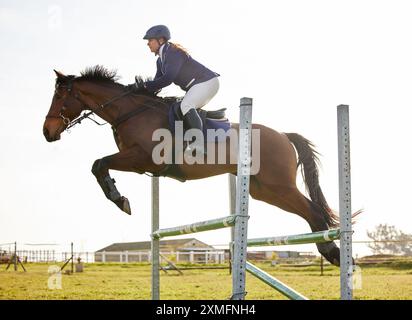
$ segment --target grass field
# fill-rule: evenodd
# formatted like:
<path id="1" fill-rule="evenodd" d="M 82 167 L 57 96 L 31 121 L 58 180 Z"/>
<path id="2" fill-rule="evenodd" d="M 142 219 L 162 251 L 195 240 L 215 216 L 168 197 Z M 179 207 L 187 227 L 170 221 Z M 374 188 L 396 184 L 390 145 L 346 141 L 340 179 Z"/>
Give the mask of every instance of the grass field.
<path id="1" fill-rule="evenodd" d="M 96 264 L 86 264 L 83 273 L 77 273 L 70 275 L 62 274 L 62 289 L 56 289 L 52 290 L 48 288 L 48 270 L 49 264 L 26 264 L 27 272 L 23 272 L 20 267 L 18 272 L 14 272 L 12 267 L 5 272 L 5 265 L 0 265 L 0 299 L 134 299 L 150 299 L 151 267 L 147 264 Z M 185 270 L 183 277 L 170 270 L 167 275 L 161 272 L 161 299 L 228 299 L 231 294 L 231 278 L 226 268 L 217 270 Z M 412 299 L 412 261 L 400 261 L 386 264 L 370 266 L 361 266 L 362 276 L 362 288 L 354 291 L 354 299 Z M 261 268 L 311 299 L 339 299 L 339 269 L 331 266 L 325 267 L 324 275 L 320 276 L 319 267 L 298 267 L 278 266 L 274 267 L 267 264 L 256 264 Z M 274 290 L 252 276 L 247 274 L 247 299 L 286 299 Z"/>

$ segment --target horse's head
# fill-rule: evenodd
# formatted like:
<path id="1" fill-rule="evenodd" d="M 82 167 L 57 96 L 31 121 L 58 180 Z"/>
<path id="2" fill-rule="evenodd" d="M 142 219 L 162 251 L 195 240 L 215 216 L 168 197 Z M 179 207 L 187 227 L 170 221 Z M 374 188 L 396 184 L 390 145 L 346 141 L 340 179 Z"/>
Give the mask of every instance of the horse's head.
<path id="1" fill-rule="evenodd" d="M 55 70 L 57 76 L 56 80 L 55 91 L 52 100 L 51 106 L 45 120 L 43 127 L 43 134 L 48 142 L 52 142 L 60 139 L 61 133 L 65 130 L 72 120 L 79 116 L 83 109 L 83 105 L 79 99 L 77 90 L 75 87 L 75 76 L 71 75 L 67 76 Z"/>

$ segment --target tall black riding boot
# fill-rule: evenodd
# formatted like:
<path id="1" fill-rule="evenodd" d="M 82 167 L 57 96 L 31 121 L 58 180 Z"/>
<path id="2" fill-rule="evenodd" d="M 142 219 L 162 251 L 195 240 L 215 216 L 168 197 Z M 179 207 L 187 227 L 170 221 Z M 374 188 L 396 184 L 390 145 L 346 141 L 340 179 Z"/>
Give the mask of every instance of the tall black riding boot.
<path id="1" fill-rule="evenodd" d="M 203 132 L 203 126 L 202 121 L 198 113 L 197 113 L 196 109 L 192 108 L 184 115 L 183 121 L 187 129 L 197 129 Z M 197 154 L 206 155 L 206 150 L 205 150 L 203 142 L 195 141 L 192 143 L 188 144 L 187 149 L 186 147 L 185 153 L 192 154 L 193 150 L 196 149 Z"/>

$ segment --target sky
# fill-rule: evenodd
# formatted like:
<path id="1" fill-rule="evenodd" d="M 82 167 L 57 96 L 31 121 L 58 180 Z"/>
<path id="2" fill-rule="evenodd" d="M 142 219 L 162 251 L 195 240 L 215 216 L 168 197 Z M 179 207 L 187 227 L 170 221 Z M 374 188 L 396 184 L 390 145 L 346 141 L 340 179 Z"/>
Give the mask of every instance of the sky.
<path id="1" fill-rule="evenodd" d="M 227 115 L 233 123 L 239 120 L 239 102 L 241 97 L 253 97 L 253 122 L 263 124 L 281 132 L 298 132 L 314 142 L 321 155 L 320 183 L 330 206 L 338 210 L 338 184 L 336 106 L 343 103 L 350 106 L 352 188 L 352 209 L 364 209 L 354 226 L 354 240 L 367 240 L 366 231 L 386 223 L 412 234 L 412 213 L 409 205 L 411 173 L 409 163 L 411 157 L 409 124 L 410 120 L 412 73 L 411 17 L 412 5 L 409 1 L 216 1 L 50 1 L 22 2 L 0 0 L 0 198 L 0 243 L 55 243 L 67 248 L 72 241 L 77 251 L 94 251 L 115 242 L 146 241 L 150 239 L 150 177 L 131 173 L 111 172 L 121 193 L 130 199 L 133 215 L 128 216 L 106 199 L 91 172 L 93 161 L 117 151 L 109 126 L 98 127 L 87 121 L 63 134 L 60 141 L 48 144 L 42 134 L 42 125 L 53 95 L 55 76 L 53 69 L 69 74 L 78 74 L 87 67 L 98 64 L 117 70 L 123 84 L 132 83 L 135 75 L 154 76 L 156 59 L 142 38 L 148 27 L 163 23 L 170 28 L 173 41 L 185 46 L 194 58 L 220 74 L 220 91 L 204 109 L 228 108 Z M 227 175 L 182 183 L 169 179 L 161 179 L 160 227 L 169 227 L 226 216 L 229 212 Z M 309 226 L 301 218 L 251 198 L 249 208 L 249 238 L 310 232 Z M 229 240 L 229 230 L 194 234 L 197 239 L 212 244 L 226 244 Z M 185 94 L 172 84 L 161 92 L 162 96 Z M 364 246 L 354 245 L 354 254 L 369 254 Z M 298 247 L 306 251 L 316 251 L 314 244 Z M 298 187 L 304 190 L 302 181 L 298 178 Z"/>

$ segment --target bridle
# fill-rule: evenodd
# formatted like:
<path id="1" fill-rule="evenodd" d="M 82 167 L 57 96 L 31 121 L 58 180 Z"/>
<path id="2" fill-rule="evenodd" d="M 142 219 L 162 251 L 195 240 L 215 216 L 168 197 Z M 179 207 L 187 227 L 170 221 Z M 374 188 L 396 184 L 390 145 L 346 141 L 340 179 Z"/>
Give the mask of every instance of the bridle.
<path id="1" fill-rule="evenodd" d="M 93 109 L 89 106 L 86 106 L 82 109 L 91 109 L 91 111 L 87 112 L 86 111 L 80 116 L 72 120 L 68 117 L 63 114 L 67 107 L 64 102 L 59 112 L 59 115 L 55 115 L 47 114 L 45 118 L 55 118 L 62 119 L 63 123 L 66 127 L 65 130 L 68 130 L 74 126 L 81 123 L 82 120 L 87 119 L 91 120 L 98 125 L 104 125 L 107 123 L 99 123 L 94 119 L 89 116 L 96 114 L 98 111 L 103 109 L 111 103 L 120 99 L 130 94 L 134 90 L 127 90 L 127 91 L 110 99 L 97 107 L 97 108 Z M 74 78 L 68 81 L 68 84 L 56 84 L 55 91 L 55 96 L 60 97 L 57 91 L 60 88 L 66 88 L 69 95 L 83 105 L 84 104 L 80 99 L 78 94 L 76 93 L 72 96 L 73 86 L 73 82 Z"/>

